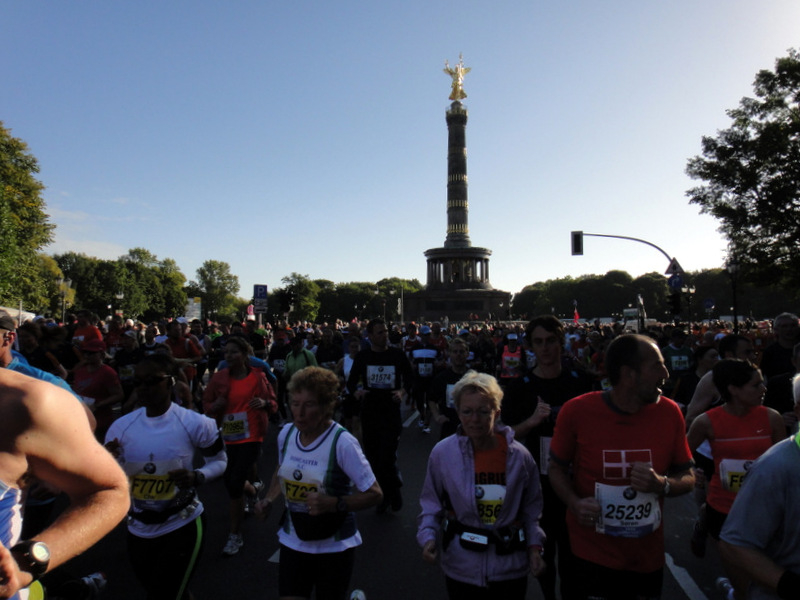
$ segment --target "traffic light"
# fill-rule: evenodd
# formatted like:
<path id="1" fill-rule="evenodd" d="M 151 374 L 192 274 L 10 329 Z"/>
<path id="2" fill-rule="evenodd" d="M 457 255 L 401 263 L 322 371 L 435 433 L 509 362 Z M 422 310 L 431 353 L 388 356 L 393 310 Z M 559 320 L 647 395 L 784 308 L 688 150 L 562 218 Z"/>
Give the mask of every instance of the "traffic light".
<path id="1" fill-rule="evenodd" d="M 279 298 L 280 310 L 283 313 L 289 313 L 290 309 L 289 293 L 285 291 L 281 291 L 279 294 Z"/>
<path id="2" fill-rule="evenodd" d="M 669 297 L 671 312 L 672 315 L 679 315 L 681 312 L 681 292 L 673 292 Z"/>
<path id="3" fill-rule="evenodd" d="M 572 255 L 583 255 L 583 231 L 571 231 L 571 243 Z"/>

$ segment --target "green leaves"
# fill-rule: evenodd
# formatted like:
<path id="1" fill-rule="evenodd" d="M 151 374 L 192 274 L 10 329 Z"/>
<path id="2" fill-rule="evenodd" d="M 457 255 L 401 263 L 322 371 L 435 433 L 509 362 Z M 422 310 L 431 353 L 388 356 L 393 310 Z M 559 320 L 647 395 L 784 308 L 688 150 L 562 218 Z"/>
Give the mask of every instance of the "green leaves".
<path id="1" fill-rule="evenodd" d="M 686 171 L 689 176 L 705 183 L 686 192 L 690 202 L 699 205 L 701 212 L 710 214 L 720 221 L 720 230 L 729 240 L 731 253 L 735 253 L 742 270 L 742 278 L 757 283 L 778 283 L 795 292 L 800 291 L 800 254 L 796 251 L 800 240 L 800 52 L 792 48 L 787 56 L 776 60 L 774 71 L 762 70 L 756 76 L 754 83 L 755 98 L 742 98 L 737 108 L 727 111 L 732 123 L 729 129 L 718 131 L 715 137 L 702 137 L 702 154 L 689 159 Z"/>

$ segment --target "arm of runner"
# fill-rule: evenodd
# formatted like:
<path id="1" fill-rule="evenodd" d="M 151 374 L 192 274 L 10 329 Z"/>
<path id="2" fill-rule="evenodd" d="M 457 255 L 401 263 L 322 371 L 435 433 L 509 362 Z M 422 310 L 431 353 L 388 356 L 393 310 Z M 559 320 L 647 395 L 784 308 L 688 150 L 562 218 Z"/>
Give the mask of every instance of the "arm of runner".
<path id="1" fill-rule="evenodd" d="M 282 494 L 280 483 L 278 476 L 278 472 L 280 465 L 277 465 L 270 482 L 270 485 L 264 497 L 259 500 L 255 503 L 254 510 L 255 514 L 259 519 L 264 520 L 269 516 L 272 506 Z"/>
<path id="2" fill-rule="evenodd" d="M 515 432 L 515 436 L 519 438 L 524 436 L 543 422 L 551 413 L 551 406 L 540 398 L 542 397 L 537 397 L 537 405 L 532 415 L 523 421 L 512 427 Z"/>
<path id="3" fill-rule="evenodd" d="M 775 444 L 786 438 L 786 429 L 783 416 L 773 409 L 768 408 L 769 419 L 772 431 L 772 443 Z"/>
<path id="4" fill-rule="evenodd" d="M 580 498 L 574 489 L 568 467 L 555 460 L 551 457 L 548 464 L 548 473 L 551 485 L 556 493 L 567 506 L 576 516 L 580 525 L 585 526 L 593 526 L 601 512 L 600 503 L 593 497 Z"/>
<path id="5" fill-rule="evenodd" d="M 53 524 L 35 538 L 48 544 L 51 552 L 50 569 L 59 565 L 90 547 L 115 527 L 125 515 L 129 507 L 129 498 L 127 478 L 112 456 L 95 440 L 87 423 L 84 411 L 72 395 L 46 383 L 33 382 L 26 386 L 24 404 L 30 424 L 25 434 L 17 438 L 16 451 L 26 457 L 32 475 L 61 489 L 69 496 L 70 504 Z"/>
<path id="6" fill-rule="evenodd" d="M 719 549 L 724 562 L 735 570 L 740 570 L 759 583 L 773 590 L 777 590 L 779 582 L 787 571 L 778 565 L 760 550 L 736 545 L 720 540 Z"/>
<path id="7" fill-rule="evenodd" d="M 376 480 L 365 492 L 356 491 L 355 493 L 342 497 L 348 512 L 362 510 L 379 504 L 383 498 L 383 493 Z M 337 506 L 338 498 L 316 492 L 310 492 L 307 496 L 307 503 L 310 515 L 314 516 L 326 513 L 334 513 L 338 511 Z"/>
<path id="8" fill-rule="evenodd" d="M 200 454 L 203 456 L 204 464 L 201 468 L 192 470 L 186 469 L 178 469 L 169 471 L 170 478 L 175 481 L 179 488 L 195 487 L 207 481 L 221 477 L 224 473 L 227 466 L 227 455 L 222 437 L 218 434 L 215 440 L 210 446 L 203 448 L 199 448 Z"/>
<path id="9" fill-rule="evenodd" d="M 696 388 L 693 396 L 688 406 L 685 419 L 687 428 L 689 428 L 694 420 L 700 415 L 708 410 L 714 400 L 719 394 L 714 385 L 711 372 L 704 375 L 700 380 Z"/>
<path id="10" fill-rule="evenodd" d="M 704 414 L 702 414 L 692 422 L 687 434 L 687 441 L 690 451 L 694 454 L 697 449 L 705 440 L 709 438 L 711 427 L 710 419 Z"/>
<path id="11" fill-rule="evenodd" d="M 689 492 L 694 488 L 695 480 L 694 473 L 690 465 L 676 473 L 664 476 L 657 474 L 649 463 L 635 462 L 632 467 L 631 474 L 631 487 L 636 491 L 653 493 L 672 497 L 681 495 Z M 669 493 L 666 495 L 667 481 L 669 485 Z"/>

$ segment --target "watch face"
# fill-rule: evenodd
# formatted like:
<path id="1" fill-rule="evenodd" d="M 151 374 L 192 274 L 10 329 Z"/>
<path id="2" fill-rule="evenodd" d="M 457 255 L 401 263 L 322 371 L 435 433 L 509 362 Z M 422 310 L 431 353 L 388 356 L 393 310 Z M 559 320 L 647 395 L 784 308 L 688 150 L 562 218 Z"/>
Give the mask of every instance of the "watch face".
<path id="1" fill-rule="evenodd" d="M 47 563 L 50 559 L 50 553 L 49 549 L 45 544 L 41 542 L 37 542 L 32 545 L 30 549 L 30 553 L 33 559 L 38 562 L 43 563 Z"/>

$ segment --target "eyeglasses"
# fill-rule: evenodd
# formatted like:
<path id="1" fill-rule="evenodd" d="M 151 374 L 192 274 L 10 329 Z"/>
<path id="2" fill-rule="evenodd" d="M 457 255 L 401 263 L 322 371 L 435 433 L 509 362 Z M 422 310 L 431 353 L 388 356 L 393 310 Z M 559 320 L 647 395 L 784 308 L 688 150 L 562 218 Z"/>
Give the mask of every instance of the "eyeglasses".
<path id="1" fill-rule="evenodd" d="M 161 375 L 157 376 L 153 376 L 148 378 L 135 378 L 133 381 L 135 387 L 141 387 L 143 386 L 152 387 L 157 385 L 171 376 L 168 375 Z"/>
<path id="2" fill-rule="evenodd" d="M 466 418 L 470 418 L 474 415 L 481 419 L 487 419 L 491 415 L 493 411 L 486 409 L 479 409 L 475 410 L 471 409 L 463 409 L 459 411 L 459 416 Z"/>

